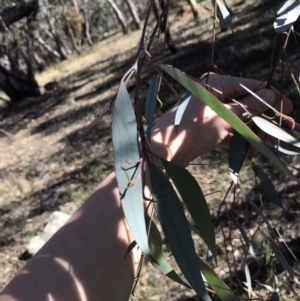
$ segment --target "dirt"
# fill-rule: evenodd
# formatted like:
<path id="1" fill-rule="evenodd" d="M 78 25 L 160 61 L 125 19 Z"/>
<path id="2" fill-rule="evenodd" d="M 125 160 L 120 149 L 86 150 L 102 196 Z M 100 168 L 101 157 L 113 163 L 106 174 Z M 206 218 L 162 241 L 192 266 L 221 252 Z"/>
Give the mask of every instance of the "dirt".
<path id="1" fill-rule="evenodd" d="M 113 167 L 110 121 L 110 117 L 103 118 L 84 136 L 84 131 L 98 113 L 115 97 L 120 79 L 133 62 L 141 32 L 136 31 L 124 36 L 118 35 L 95 46 L 83 55 L 51 67 L 36 77 L 41 85 L 55 80 L 60 84 L 57 89 L 38 99 L 28 99 L 23 103 L 2 110 L 0 124 L 0 276 L 0 290 L 26 262 L 22 256 L 30 239 L 42 230 L 46 219 L 52 211 L 57 210 L 72 214 Z M 266 233 L 265 226 L 246 201 L 240 189 L 234 199 L 232 191 L 220 209 L 221 202 L 231 182 L 227 164 L 227 152 L 221 148 L 195 161 L 200 165 L 188 167 L 190 171 L 196 175 L 205 194 L 214 220 L 217 242 L 220 249 L 216 271 L 230 286 L 239 291 L 241 296 L 247 296 L 247 289 L 241 290 L 245 279 L 243 268 L 248 262 L 253 278 L 253 298 L 260 296 L 265 300 L 270 293 L 258 283 L 273 285 L 275 274 L 278 278 L 281 297 L 287 300 L 298 300 L 299 289 L 282 269 L 274 257 L 266 261 L 266 241 L 261 233 Z M 224 32 L 217 28 L 215 64 L 228 75 L 252 77 L 263 80 L 267 77 L 274 36 L 272 25 L 276 10 L 273 1 L 246 2 L 228 1 L 234 13 L 234 27 Z M 166 49 L 165 62 L 197 77 L 210 69 L 212 21 L 209 0 L 200 3 L 200 20 L 194 20 L 191 14 L 178 19 L 176 12 L 183 3 L 175 4 L 170 19 L 172 36 L 178 51 L 175 55 Z M 278 209 L 263 192 L 261 199 L 255 186 L 255 179 L 248 163 L 240 175 L 243 192 L 254 197 L 256 204 L 264 203 L 264 210 L 273 225 L 282 235 L 281 242 L 285 241 L 296 255 L 300 257 L 299 246 L 299 205 L 300 197 L 296 183 L 286 178 L 269 164 L 267 159 L 258 157 L 259 162 L 271 176 L 283 205 L 287 210 Z M 194 292 L 171 282 L 146 262 L 132 300 L 196 300 Z M 257 256 L 257 261 L 245 254 L 245 245 L 232 217 L 236 217 L 251 236 Z M 284 84 L 284 92 L 290 96 L 295 106 L 293 116 L 297 118 L 299 110 L 297 90 L 287 75 Z M 167 87 L 163 86 L 160 97 L 165 105 L 156 113 L 159 117 L 175 99 Z M 149 80 L 154 72 L 147 64 L 144 70 L 141 92 L 145 94 Z M 151 54 L 159 60 L 162 51 L 162 43 L 156 40 Z M 205 257 L 205 247 L 201 240 L 195 237 L 198 252 Z M 276 69 L 273 85 L 281 87 L 281 71 Z M 299 158 L 284 158 L 295 167 L 299 168 Z M 298 262 L 289 255 L 289 263 L 298 271 Z M 286 50 L 289 56 L 296 52 L 292 46 Z M 177 84 L 168 79 L 176 89 L 183 90 Z M 131 82 L 127 88 L 131 94 L 134 88 Z"/>

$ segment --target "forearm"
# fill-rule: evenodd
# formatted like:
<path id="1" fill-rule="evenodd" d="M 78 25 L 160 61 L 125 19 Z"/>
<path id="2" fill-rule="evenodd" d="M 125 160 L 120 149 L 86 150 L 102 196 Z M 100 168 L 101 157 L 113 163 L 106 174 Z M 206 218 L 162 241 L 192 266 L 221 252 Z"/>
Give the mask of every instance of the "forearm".
<path id="1" fill-rule="evenodd" d="M 117 185 L 114 172 L 104 180 L 94 193 L 77 212 L 26 265 L 21 271 L 9 284 L 0 295 L 0 301 L 16 300 L 23 301 L 61 300 L 66 301 L 120 300 L 128 300 L 133 282 L 135 270 L 136 253 L 132 252 L 124 259 L 127 248 L 132 239 L 126 225 L 119 199 Z"/>

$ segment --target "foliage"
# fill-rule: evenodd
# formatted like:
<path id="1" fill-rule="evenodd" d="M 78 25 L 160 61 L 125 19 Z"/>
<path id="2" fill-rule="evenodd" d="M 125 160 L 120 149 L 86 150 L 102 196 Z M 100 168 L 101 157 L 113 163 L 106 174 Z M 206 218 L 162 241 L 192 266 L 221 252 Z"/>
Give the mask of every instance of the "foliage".
<path id="1" fill-rule="evenodd" d="M 154 69 L 158 71 L 159 83 L 163 80 L 175 91 L 163 71 L 173 78 L 230 124 L 236 132 L 229 147 L 229 167 L 233 180 L 220 206 L 224 206 L 228 193 L 232 191 L 234 200 L 239 189 L 243 194 L 242 185 L 239 180 L 239 173 L 251 145 L 255 146 L 261 153 L 293 180 L 299 181 L 281 159 L 279 152 L 287 153 L 286 148 L 296 150 L 299 146 L 295 131 L 288 133 L 282 122 L 282 113 L 271 107 L 280 121 L 271 120 L 271 116 L 255 116 L 248 112 L 249 119 L 257 126 L 251 128 L 247 126 L 210 93 L 196 80 L 171 66 L 155 61 L 150 53 L 159 22 L 151 34 L 149 45 L 145 46 L 145 34 L 151 9 L 151 5 L 148 9 L 144 28 L 134 66 L 122 78 L 118 94 L 114 104 L 113 115 L 113 140 L 116 170 L 121 199 L 128 223 L 138 245 L 154 266 L 168 276 L 171 270 L 173 280 L 185 285 L 169 266 L 165 269 L 166 264 L 161 253 L 161 239 L 152 213 L 156 212 L 171 252 L 185 278 L 202 300 L 211 300 L 211 293 L 217 295 L 220 300 L 238 300 L 244 295 L 238 290 L 239 286 L 236 282 L 236 296 L 214 272 L 210 262 L 205 263 L 196 252 L 191 233 L 191 229 L 202 238 L 212 256 L 216 256 L 216 245 L 212 220 L 208 207 L 200 187 L 194 178 L 184 169 L 174 163 L 163 160 L 150 151 L 151 138 L 149 128 L 152 123 L 160 86 L 156 77 L 150 85 L 145 106 L 145 122 L 140 109 L 142 105 L 139 95 L 142 68 L 146 59 L 150 62 Z M 251 196 L 245 195 L 245 199 L 266 225 L 266 230 L 259 226 L 259 230 L 278 261 L 296 283 L 298 281 L 281 248 L 274 229 L 263 211 L 263 203 L 259 206 L 252 200 Z M 286 46 L 292 31 L 292 26 L 299 16 L 300 12 L 298 2 L 288 0 L 279 11 L 274 24 L 275 31 L 285 34 L 284 44 L 281 46 L 279 58 L 289 65 L 286 53 Z M 219 73 L 224 73 L 213 64 L 216 23 L 220 23 L 221 27 L 226 28 L 230 26 L 232 21 L 229 13 L 224 4 L 216 0 L 213 8 L 214 20 L 212 34 L 212 62 L 211 69 Z M 270 200 L 283 207 L 268 176 L 258 165 L 254 159 L 252 165 L 255 177 L 260 178 L 261 188 Z M 253 239 L 236 218 L 235 224 L 245 242 L 245 257 L 254 256 Z M 152 193 L 146 198 L 149 203 L 146 218 L 142 209 L 144 196 L 141 184 L 150 175 Z M 132 72 L 136 72 L 135 98 L 132 105 L 125 85 Z M 174 127 L 178 126 L 189 100 L 189 93 L 181 98 L 175 120 Z M 275 151 L 264 144 L 256 133 L 261 129 L 273 137 Z M 248 265 L 244 263 L 246 286 L 249 300 L 253 296 L 251 275 Z M 280 60 L 273 62 L 273 55 L 266 87 L 270 87 L 273 74 Z M 272 293 L 271 300 L 278 299 L 277 290 L 266 284 L 262 284 Z M 186 216 L 180 198 L 190 213 L 193 223 Z M 254 92 L 241 85 L 245 91 L 263 102 Z M 229 266 L 231 261 L 227 252 L 227 259 Z M 169 13 L 166 7 L 162 15 Z"/>

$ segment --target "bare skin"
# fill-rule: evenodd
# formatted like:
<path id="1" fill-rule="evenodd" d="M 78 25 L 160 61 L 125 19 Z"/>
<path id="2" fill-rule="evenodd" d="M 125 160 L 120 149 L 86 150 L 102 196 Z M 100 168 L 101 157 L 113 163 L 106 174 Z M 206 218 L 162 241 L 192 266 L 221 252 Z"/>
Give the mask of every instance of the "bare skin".
<path id="1" fill-rule="evenodd" d="M 0 301 L 10 301 L 14 300 L 23 301 L 89 301 L 100 300 L 115 301 L 128 300 L 130 295 L 136 268 L 140 255 L 136 249 L 124 259 L 125 252 L 129 244 L 133 239 L 125 221 L 119 197 L 115 174 L 111 173 L 107 177 L 72 217 L 25 266 L 11 281 L 0 294 Z M 232 131 L 229 125 L 195 97 L 192 97 L 182 120 L 178 133 L 176 135 L 173 124 L 176 110 L 176 106 L 164 115 L 160 121 L 154 126 L 152 133 L 152 151 L 162 157 L 180 164 L 184 166 L 197 157 L 210 151 L 218 145 L 227 145 Z M 213 93 L 220 101 L 224 102 L 226 96 L 231 96 L 243 89 L 231 78 L 217 75 L 210 75 L 208 84 L 214 87 Z M 260 89 L 256 93 L 270 104 L 275 106 L 280 103 L 280 93 L 275 90 Z M 251 95 L 240 100 L 243 104 L 260 113 L 266 112 L 267 108 Z M 236 79 L 251 89 L 256 91 L 260 82 L 246 79 Z M 238 104 L 225 104 L 238 117 L 242 118 L 243 110 Z M 283 101 L 284 114 L 289 114 L 292 109 L 292 103 L 284 96 Z"/>

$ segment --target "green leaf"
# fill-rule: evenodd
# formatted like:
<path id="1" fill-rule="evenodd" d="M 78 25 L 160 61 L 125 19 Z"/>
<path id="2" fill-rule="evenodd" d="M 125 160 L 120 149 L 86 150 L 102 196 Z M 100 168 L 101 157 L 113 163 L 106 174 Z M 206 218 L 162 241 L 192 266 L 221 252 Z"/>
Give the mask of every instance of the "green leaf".
<path id="1" fill-rule="evenodd" d="M 151 261 L 152 265 L 169 278 L 174 281 L 187 287 L 187 288 L 191 288 L 188 284 L 183 281 L 166 260 L 164 257 L 162 249 L 162 241 L 161 236 L 157 227 L 153 220 L 150 220 L 150 217 L 146 215 L 146 222 L 147 228 L 148 230 L 150 225 L 149 238 L 149 244 L 151 252 L 152 255 L 155 260 L 156 261 Z"/>
<path id="2" fill-rule="evenodd" d="M 188 91 L 184 93 L 184 94 L 179 102 L 179 103 L 178 107 L 176 111 L 174 123 L 175 127 L 178 127 L 181 121 L 183 115 L 189 102 L 191 97 L 191 93 Z"/>
<path id="3" fill-rule="evenodd" d="M 224 4 L 219 0 L 217 0 L 217 15 L 220 22 L 220 24 L 221 28 L 226 29 L 230 27 L 231 27 L 232 23 L 232 18 L 228 10 Z"/>
<path id="4" fill-rule="evenodd" d="M 280 168 L 284 172 L 288 175 L 294 180 L 299 181 L 292 173 L 277 157 L 271 150 L 267 148 L 258 136 L 253 133 L 238 117 L 225 107 L 223 103 L 222 103 L 211 94 L 195 80 L 180 71 L 176 69 L 171 66 L 160 64 L 159 66 L 166 72 L 176 80 L 194 95 L 207 105 L 234 128 L 238 132 L 248 141 L 253 145 L 264 155 Z"/>
<path id="5" fill-rule="evenodd" d="M 270 301 L 279 301 L 280 299 L 278 294 L 275 290 L 275 292 L 272 292 L 271 295 Z"/>
<path id="6" fill-rule="evenodd" d="M 198 261 L 188 223 L 184 213 L 184 211 L 179 199 L 174 189 L 169 181 L 163 173 L 155 166 L 149 163 L 149 167 L 153 196 L 163 230 L 173 255 L 178 265 L 185 277 L 192 287 L 201 298 L 206 301 L 212 301 L 206 291 L 202 277 L 198 268 Z"/>
<path id="7" fill-rule="evenodd" d="M 239 301 L 239 299 L 233 292 L 215 273 L 212 269 L 208 266 L 199 258 L 198 257 L 198 262 L 202 273 L 206 279 L 208 283 L 216 293 L 219 298 L 223 301 Z"/>
<path id="8" fill-rule="evenodd" d="M 126 251 L 126 253 L 124 259 L 126 258 L 128 254 L 132 251 L 137 244 L 135 240 L 131 242 Z"/>
<path id="9" fill-rule="evenodd" d="M 263 213 L 252 200 L 247 197 L 248 202 L 250 203 L 253 208 L 254 208 L 258 215 L 260 215 L 262 219 L 267 226 L 268 230 L 273 237 L 276 237 L 276 234 L 274 230 L 270 224 L 267 218 Z"/>
<path id="10" fill-rule="evenodd" d="M 248 144 L 247 140 L 237 132 L 236 131 L 230 141 L 228 153 L 228 159 L 229 171 L 232 179 L 235 185 L 237 185 L 238 181 L 239 173 L 242 165 L 242 161 L 244 156 L 244 153 Z"/>
<path id="11" fill-rule="evenodd" d="M 236 226 L 237 226 L 245 242 L 248 249 L 248 251 L 255 259 L 255 253 L 248 237 L 244 229 L 240 223 L 239 223 L 237 219 L 234 220 Z"/>
<path id="12" fill-rule="evenodd" d="M 279 152 L 292 156 L 299 155 L 300 153 L 300 152 L 299 148 L 294 146 L 291 144 L 281 141 L 279 141 L 279 145 L 278 146 L 277 141 L 272 141 L 275 149 L 278 149 Z"/>
<path id="13" fill-rule="evenodd" d="M 291 267 L 288 263 L 285 257 L 279 248 L 276 244 L 271 238 L 267 237 L 271 247 L 274 252 L 276 257 L 281 264 L 284 269 L 288 272 L 293 280 L 299 284 L 300 284 L 293 271 Z"/>
<path id="14" fill-rule="evenodd" d="M 294 146 L 300 148 L 300 142 L 281 128 L 269 121 L 261 117 L 257 116 L 251 116 L 251 118 L 257 126 L 261 129 L 266 133 L 278 139 L 287 143 L 289 143 Z"/>
<path id="15" fill-rule="evenodd" d="M 260 284 L 259 285 L 264 287 L 272 293 L 275 292 L 275 289 L 268 285 Z"/>
<path id="16" fill-rule="evenodd" d="M 151 143 L 151 130 L 154 117 L 154 115 L 156 107 L 158 90 L 159 77 L 157 75 L 154 80 L 153 79 L 148 90 L 145 105 L 145 109 L 146 129 L 146 136 L 149 142 Z"/>
<path id="17" fill-rule="evenodd" d="M 255 159 L 252 159 L 252 168 L 255 174 L 260 180 L 260 184 L 262 188 L 268 197 L 270 201 L 275 203 L 282 208 L 284 208 L 283 207 L 278 197 L 278 195 L 275 189 L 273 184 L 267 175 L 263 170 L 257 163 Z"/>
<path id="18" fill-rule="evenodd" d="M 251 297 L 252 287 L 252 283 L 249 269 L 248 264 L 246 264 L 245 267 L 245 273 L 247 284 L 248 296 L 250 300 Z"/>
<path id="19" fill-rule="evenodd" d="M 282 114 L 279 111 L 274 108 L 274 107 L 264 100 L 254 92 L 245 86 L 243 84 L 239 83 L 240 86 L 250 94 L 253 96 L 265 105 L 275 112 L 275 113 L 280 114 Z"/>
<path id="20" fill-rule="evenodd" d="M 161 160 L 166 171 L 174 183 L 186 206 L 202 238 L 205 242 L 212 253 L 216 256 L 216 245 L 214 229 L 213 223 L 207 203 L 200 187 L 198 183 L 192 175 L 184 168 L 176 164 L 162 159 Z"/>
<path id="21" fill-rule="evenodd" d="M 123 80 L 120 85 L 118 94 L 114 105 L 112 127 L 112 135 L 114 154 L 115 169 L 123 210 L 130 229 L 137 243 L 146 256 L 151 256 L 148 241 L 144 216 L 143 195 L 143 190 L 142 179 L 140 171 L 140 159 L 138 143 L 137 124 L 132 104 Z"/>
<path id="22" fill-rule="evenodd" d="M 284 5 L 279 9 L 277 17 L 274 23 L 274 27 L 275 31 L 279 33 L 283 33 L 287 31 L 293 24 L 298 18 L 300 14 L 300 4 L 298 1 L 294 0 L 289 0 L 284 3 Z"/>

